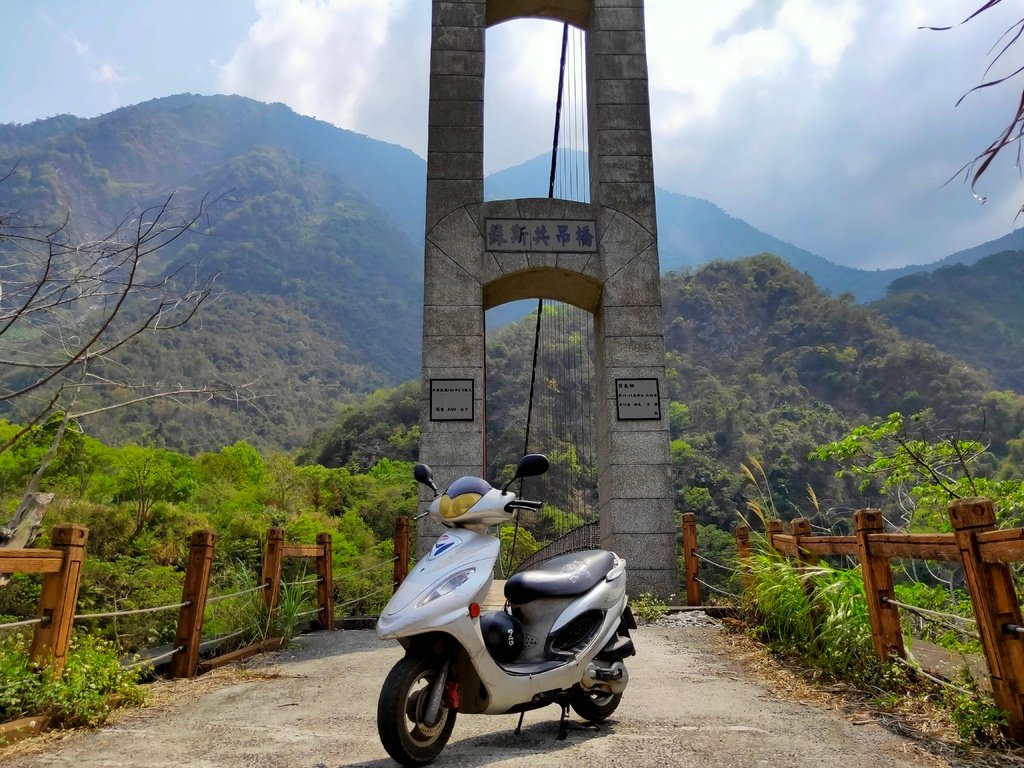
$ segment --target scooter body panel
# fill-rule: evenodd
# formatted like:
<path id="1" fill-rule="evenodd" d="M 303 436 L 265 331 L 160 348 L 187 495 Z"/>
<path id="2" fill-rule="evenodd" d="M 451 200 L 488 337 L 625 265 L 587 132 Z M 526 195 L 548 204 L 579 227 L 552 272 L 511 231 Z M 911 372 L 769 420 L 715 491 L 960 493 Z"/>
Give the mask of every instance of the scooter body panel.
<path id="1" fill-rule="evenodd" d="M 379 617 L 376 630 L 380 639 L 395 639 L 443 629 L 460 615 L 468 615 L 468 605 L 483 599 L 493 579 L 492 572 L 500 547 L 497 538 L 458 528 L 441 536 L 432 548 L 430 553 L 419 562 L 392 597 Z M 444 583 L 446 579 L 456 577 L 461 573 L 466 573 L 465 581 L 444 594 L 424 603 L 430 592 Z"/>
<path id="2" fill-rule="evenodd" d="M 516 674 L 514 663 L 504 666 L 498 665 L 486 650 L 474 660 L 477 671 L 489 694 L 489 701 L 484 714 L 504 714 L 531 702 L 536 695 L 555 690 L 567 690 L 581 681 L 587 666 L 615 634 L 626 603 L 625 592 L 605 615 L 601 628 L 582 652 L 566 663 L 548 671 L 531 674 Z M 593 591 L 600 591 L 605 584 L 601 583 Z M 476 634 L 479 635 L 479 622 L 476 622 Z"/>

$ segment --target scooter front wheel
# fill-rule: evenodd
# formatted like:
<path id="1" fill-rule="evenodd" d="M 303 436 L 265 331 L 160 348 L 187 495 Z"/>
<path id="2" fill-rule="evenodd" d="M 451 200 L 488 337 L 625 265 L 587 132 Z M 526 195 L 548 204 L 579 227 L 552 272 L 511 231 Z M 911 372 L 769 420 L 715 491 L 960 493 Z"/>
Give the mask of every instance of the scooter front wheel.
<path id="1" fill-rule="evenodd" d="M 595 690 L 588 691 L 576 684 L 570 691 L 570 704 L 573 710 L 586 721 L 595 723 L 603 721 L 613 714 L 621 700 L 621 694 L 608 693 Z"/>
<path id="2" fill-rule="evenodd" d="M 454 727 L 457 711 L 442 706 L 436 723 L 429 725 L 425 719 L 431 689 L 440 671 L 440 661 L 413 655 L 407 655 L 394 666 L 386 678 L 379 697 L 377 713 L 377 726 L 382 745 L 391 757 L 403 766 L 421 766 L 430 763 L 444 748 Z"/>

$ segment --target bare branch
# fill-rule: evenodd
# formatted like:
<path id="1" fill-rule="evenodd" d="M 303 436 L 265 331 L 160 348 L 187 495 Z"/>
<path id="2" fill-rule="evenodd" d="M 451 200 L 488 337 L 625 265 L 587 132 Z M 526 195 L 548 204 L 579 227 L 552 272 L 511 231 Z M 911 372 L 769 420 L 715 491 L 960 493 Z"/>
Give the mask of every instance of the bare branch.
<path id="1" fill-rule="evenodd" d="M 58 410 L 73 420 L 155 400 L 167 398 L 190 408 L 218 397 L 248 406 L 256 400 L 249 384 L 184 382 L 168 387 L 163 382 L 143 383 L 133 381 L 119 351 L 148 332 L 177 330 L 193 321 L 206 303 L 215 297 L 216 275 L 200 276 L 197 262 L 166 270 L 153 256 L 187 234 L 197 234 L 195 225 L 209 216 L 209 207 L 218 200 L 204 196 L 179 218 L 175 193 L 121 218 L 105 236 L 76 242 L 70 232 L 70 214 L 55 225 L 46 226 L 24 221 L 19 213 L 0 216 L 0 334 L 6 341 L 0 367 L 0 405 L 18 406 L 27 422 L 0 446 L 2 454 Z M 104 399 L 76 409 L 75 398 L 89 387 L 98 393 L 117 388 L 135 394 L 114 404 Z M 11 170 L 0 181 L 13 176 Z"/>

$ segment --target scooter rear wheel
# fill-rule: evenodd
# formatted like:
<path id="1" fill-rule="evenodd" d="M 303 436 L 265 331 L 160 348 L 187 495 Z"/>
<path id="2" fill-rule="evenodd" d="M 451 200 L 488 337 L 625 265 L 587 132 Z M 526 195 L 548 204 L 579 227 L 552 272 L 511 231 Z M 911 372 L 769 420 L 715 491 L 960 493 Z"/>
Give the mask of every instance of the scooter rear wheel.
<path id="1" fill-rule="evenodd" d="M 424 720 L 430 690 L 439 673 L 440 661 L 412 655 L 407 655 L 394 666 L 386 678 L 379 697 L 377 713 L 377 726 L 382 745 L 391 757 L 403 766 L 421 766 L 430 763 L 444 748 L 454 727 L 457 711 L 442 706 L 437 723 L 429 726 Z"/>
<path id="2" fill-rule="evenodd" d="M 572 708 L 580 717 L 589 722 L 601 722 L 611 716 L 618 706 L 621 700 L 621 694 L 606 693 L 595 690 L 588 691 L 576 684 L 570 691 L 570 704 Z"/>

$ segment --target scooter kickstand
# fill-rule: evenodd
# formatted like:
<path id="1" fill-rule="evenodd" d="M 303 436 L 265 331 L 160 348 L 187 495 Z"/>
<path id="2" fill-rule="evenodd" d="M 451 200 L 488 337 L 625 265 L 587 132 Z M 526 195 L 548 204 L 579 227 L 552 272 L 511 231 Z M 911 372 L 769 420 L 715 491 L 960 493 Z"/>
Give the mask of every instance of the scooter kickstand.
<path id="1" fill-rule="evenodd" d="M 521 735 L 521 729 L 524 719 L 525 715 L 525 711 L 520 713 L 520 717 L 515 730 L 513 734 L 517 736 Z"/>
<path id="2" fill-rule="evenodd" d="M 562 708 L 559 724 L 559 730 L 557 740 L 561 741 L 567 739 L 568 727 L 569 706 L 568 703 L 561 703 L 561 710 Z"/>

